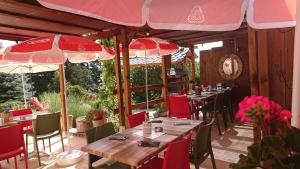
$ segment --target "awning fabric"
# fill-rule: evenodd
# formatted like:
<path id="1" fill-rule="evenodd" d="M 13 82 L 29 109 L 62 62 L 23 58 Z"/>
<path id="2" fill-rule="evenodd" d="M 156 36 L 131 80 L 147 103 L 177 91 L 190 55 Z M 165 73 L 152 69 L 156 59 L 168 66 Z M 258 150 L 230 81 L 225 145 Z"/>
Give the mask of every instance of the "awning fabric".
<path id="1" fill-rule="evenodd" d="M 50 8 L 95 18 L 117 24 L 140 27 L 146 24 L 155 29 L 186 30 L 213 31 L 226 31 L 238 29 L 244 19 L 245 14 L 247 10 L 247 20 L 250 26 L 254 28 L 261 29 L 269 28 L 290 27 L 295 26 L 296 0 L 189 0 L 187 1 L 177 0 L 95 0 L 38 0 L 43 6 Z"/>

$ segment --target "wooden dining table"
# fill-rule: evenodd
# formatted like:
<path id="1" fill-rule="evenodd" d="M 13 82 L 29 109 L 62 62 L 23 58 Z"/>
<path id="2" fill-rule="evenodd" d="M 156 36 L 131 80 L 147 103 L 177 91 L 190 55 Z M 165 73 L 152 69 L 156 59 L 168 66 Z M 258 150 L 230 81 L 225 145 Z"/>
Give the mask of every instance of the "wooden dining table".
<path id="1" fill-rule="evenodd" d="M 95 155 L 120 162 L 131 166 L 132 168 L 136 168 L 142 165 L 146 161 L 150 159 L 166 148 L 168 144 L 182 137 L 199 126 L 202 121 L 198 120 L 179 119 L 163 117 L 154 119 L 155 121 L 160 120 L 162 123 L 152 123 L 152 127 L 153 129 L 152 134 L 143 134 L 143 127 L 142 125 L 132 128 L 124 130 L 122 133 L 129 137 L 123 141 L 115 140 L 111 140 L 107 137 L 81 147 L 82 151 Z M 160 142 L 159 147 L 144 147 L 138 146 L 138 141 L 145 140 L 149 140 L 149 139 Z M 163 132 L 155 132 L 154 129 L 156 127 L 163 127 Z"/>
<path id="2" fill-rule="evenodd" d="M 1 125 L 0 126 L 0 127 L 4 127 L 14 125 L 21 124 L 19 123 L 30 121 L 35 120 L 37 115 L 49 114 L 48 113 L 50 112 L 44 111 L 42 112 L 38 112 L 30 114 L 17 116 L 12 117 L 9 121 L 6 122 Z"/>

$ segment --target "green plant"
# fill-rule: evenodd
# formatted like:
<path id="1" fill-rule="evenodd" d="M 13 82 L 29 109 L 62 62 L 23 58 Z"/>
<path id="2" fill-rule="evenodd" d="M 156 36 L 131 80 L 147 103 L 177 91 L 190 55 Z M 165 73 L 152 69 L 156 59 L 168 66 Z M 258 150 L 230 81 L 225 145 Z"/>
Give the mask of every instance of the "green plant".
<path id="1" fill-rule="evenodd" d="M 91 106 L 87 103 L 83 97 L 76 96 L 72 95 L 69 95 L 67 98 L 67 109 L 69 114 L 72 115 L 73 115 L 74 119 L 75 119 L 80 116 L 84 116 L 87 115 L 91 108 Z M 61 101 L 60 94 L 58 93 L 43 93 L 41 96 L 42 100 L 50 105 L 48 111 L 50 112 L 54 112 L 61 111 Z"/>
<path id="2" fill-rule="evenodd" d="M 144 86 L 145 84 L 145 68 L 143 67 L 135 67 L 130 70 L 131 78 L 131 83 L 133 87 L 140 86 Z M 161 74 L 161 66 L 151 66 L 150 68 L 149 66 L 147 70 L 148 74 L 148 85 L 156 84 L 160 84 L 162 83 Z M 132 95 L 132 99 L 133 103 L 137 103 L 144 102 L 146 101 L 146 97 L 145 92 L 133 92 Z M 149 90 L 148 95 L 148 99 L 151 100 L 158 98 L 161 96 L 161 89 L 156 89 L 158 90 Z"/>
<path id="3" fill-rule="evenodd" d="M 159 114 L 163 113 L 167 111 L 166 103 L 164 102 L 163 102 L 159 104 L 155 104 L 154 107 L 156 108 L 156 112 Z"/>
<path id="4" fill-rule="evenodd" d="M 265 169 L 269 168 L 278 169 L 296 169 L 300 168 L 300 130 L 296 128 L 290 126 L 291 112 L 282 109 L 280 105 L 269 99 L 265 97 L 259 96 L 253 96 L 247 97 L 239 104 L 239 110 L 236 116 L 243 122 L 254 122 L 255 126 L 261 127 L 263 136 L 260 142 L 255 143 L 248 147 L 248 151 L 247 155 L 240 155 L 239 161 L 235 164 L 231 164 L 230 167 L 234 169 L 253 169 L 260 168 Z"/>
<path id="5" fill-rule="evenodd" d="M 274 136 L 267 136 L 262 139 L 261 142 L 253 144 L 248 147 L 248 155 L 240 155 L 239 161 L 235 164 L 231 164 L 230 167 L 234 169 L 253 169 L 260 168 L 264 169 L 268 168 L 279 169 L 300 169 L 300 147 L 299 143 L 300 139 L 300 130 L 296 128 L 292 127 L 283 134 L 278 135 Z"/>
<path id="6" fill-rule="evenodd" d="M 88 92 L 82 87 L 78 85 L 67 85 L 67 94 L 69 95 L 81 97 L 85 97 L 86 96 Z"/>

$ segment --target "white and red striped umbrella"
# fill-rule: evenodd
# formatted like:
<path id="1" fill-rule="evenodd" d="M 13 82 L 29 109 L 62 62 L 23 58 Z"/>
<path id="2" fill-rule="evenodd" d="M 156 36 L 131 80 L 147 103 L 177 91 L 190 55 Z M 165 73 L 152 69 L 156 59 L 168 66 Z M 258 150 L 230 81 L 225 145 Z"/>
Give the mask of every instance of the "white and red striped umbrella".
<path id="1" fill-rule="evenodd" d="M 130 55 L 143 56 L 147 55 L 148 56 L 155 55 L 159 55 L 161 56 L 170 54 L 176 52 L 179 48 L 180 47 L 176 44 L 159 38 L 150 37 L 148 38 L 143 38 L 133 39 L 129 45 Z"/>
<path id="2" fill-rule="evenodd" d="M 102 60 L 110 59 L 114 57 L 114 51 L 110 49 L 104 49 L 103 51 L 103 46 L 84 38 L 76 36 L 64 35 L 51 35 L 53 36 L 40 37 L 31 39 L 18 44 L 12 46 L 6 49 L 4 55 L 4 59 L 10 62 L 25 63 L 51 64 L 63 64 L 67 60 L 73 63 L 87 62 L 96 60 L 98 58 Z"/>
<path id="3" fill-rule="evenodd" d="M 176 44 L 159 38 L 150 37 L 146 38 L 143 38 L 133 39 L 129 45 L 129 51 L 130 56 L 144 56 L 145 58 L 145 72 L 146 100 L 147 106 L 146 104 L 147 111 L 147 113 L 149 109 L 148 98 L 148 79 L 147 62 L 147 58 L 153 56 L 153 55 L 158 56 L 156 55 L 162 56 L 170 54 L 176 52 L 179 48 L 180 47 Z"/>
<path id="4" fill-rule="evenodd" d="M 295 26 L 296 0 L 189 0 L 187 1 L 177 0 L 102 0 L 37 0 L 44 6 L 50 8 L 95 18 L 122 25 L 142 27 L 147 24 L 151 27 L 155 29 L 188 30 L 209 31 L 225 31 L 238 29 L 244 19 L 245 14 L 247 10 L 247 20 L 250 26 L 257 29 L 268 28 L 288 27 Z"/>
<path id="5" fill-rule="evenodd" d="M 1 49 L 0 52 L 0 66 L 3 65 L 5 65 L 9 63 L 3 59 L 4 51 L 4 49 Z"/>

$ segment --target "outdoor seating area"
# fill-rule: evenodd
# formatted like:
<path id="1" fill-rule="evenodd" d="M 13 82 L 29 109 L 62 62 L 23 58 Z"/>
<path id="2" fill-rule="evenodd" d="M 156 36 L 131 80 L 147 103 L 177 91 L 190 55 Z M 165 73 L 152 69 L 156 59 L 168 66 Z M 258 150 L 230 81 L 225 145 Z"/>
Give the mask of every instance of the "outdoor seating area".
<path id="1" fill-rule="evenodd" d="M 130 1 L 96 0 L 77 1 L 43 0 L 1 0 L 0 8 L 0 169 L 52 169 L 56 168 L 77 169 L 250 169 L 300 169 L 300 76 L 299 72 L 300 14 L 300 4 L 293 0 L 277 0 L 271 3 L 267 0 L 208 0 L 200 1 L 134 0 Z"/>

